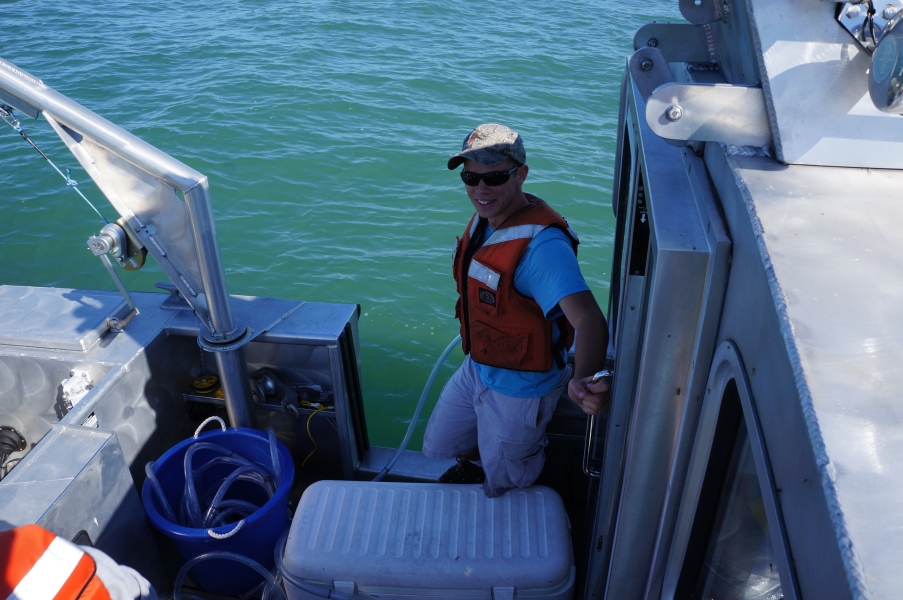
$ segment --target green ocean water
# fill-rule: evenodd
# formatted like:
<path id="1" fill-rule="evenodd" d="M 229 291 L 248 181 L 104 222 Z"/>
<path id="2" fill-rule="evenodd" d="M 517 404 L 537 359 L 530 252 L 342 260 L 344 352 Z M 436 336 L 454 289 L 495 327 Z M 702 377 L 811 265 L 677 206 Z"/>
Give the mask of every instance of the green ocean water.
<path id="1" fill-rule="evenodd" d="M 45 83 L 209 176 L 223 258 L 231 293 L 314 301 L 360 303 L 364 395 L 372 444 L 397 445 L 436 357 L 456 333 L 450 248 L 473 211 L 457 175 L 444 167 L 470 129 L 482 122 L 502 122 L 523 134 L 531 170 L 524 189 L 545 199 L 567 218 L 581 238 L 580 260 L 585 277 L 604 310 L 607 304 L 614 225 L 610 196 L 620 79 L 635 30 L 645 22 L 679 19 L 677 2 L 618 3 L 608 0 L 557 2 L 282 1 L 198 0 L 161 4 L 132 1 L 83 3 L 22 0 L 0 4 L 0 56 L 43 79 Z M 114 287 L 99 261 L 85 249 L 85 240 L 103 225 L 99 218 L 17 134 L 0 123 L 0 284 L 106 289 Z M 60 168 L 69 168 L 83 191 L 111 219 L 115 213 L 45 122 L 23 121 L 24 129 Z M 122 273 L 128 288 L 148 292 L 165 277 L 153 261 L 138 273 Z M 460 350 L 451 356 L 429 401 L 462 358 Z M 410 448 L 420 447 L 427 410 Z"/>

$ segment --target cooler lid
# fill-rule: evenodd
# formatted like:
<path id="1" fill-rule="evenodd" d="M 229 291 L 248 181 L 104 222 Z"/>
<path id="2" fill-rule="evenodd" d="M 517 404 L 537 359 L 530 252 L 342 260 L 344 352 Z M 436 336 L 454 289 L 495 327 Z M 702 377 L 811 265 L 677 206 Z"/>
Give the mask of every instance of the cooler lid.
<path id="1" fill-rule="evenodd" d="M 558 587 L 570 580 L 573 563 L 569 523 L 561 498 L 551 488 L 536 486 L 510 491 L 499 498 L 487 498 L 479 485 L 464 485 L 382 482 L 320 481 L 307 488 L 294 515 L 284 557 L 286 568 L 301 579 L 319 582 L 348 581 L 364 586 L 430 590 L 488 590 L 509 585 L 519 590 L 542 590 Z"/>
<path id="2" fill-rule="evenodd" d="M 123 298 L 116 292 L 0 285 L 0 344 L 66 350 L 85 351 L 109 330 L 108 317 L 120 318 L 127 314 L 128 308 Z"/>

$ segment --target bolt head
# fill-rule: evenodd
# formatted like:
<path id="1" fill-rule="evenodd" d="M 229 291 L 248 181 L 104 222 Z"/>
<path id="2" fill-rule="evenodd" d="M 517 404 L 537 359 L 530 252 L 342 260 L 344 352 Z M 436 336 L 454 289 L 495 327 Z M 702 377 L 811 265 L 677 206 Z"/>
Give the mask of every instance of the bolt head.
<path id="1" fill-rule="evenodd" d="M 855 18 L 859 16 L 861 11 L 860 6 L 854 5 L 847 8 L 845 14 L 847 18 Z"/>
<path id="2" fill-rule="evenodd" d="M 652 47 L 657 47 L 659 43 L 658 39 L 654 37 L 651 37 L 647 42 L 647 46 Z"/>
<path id="3" fill-rule="evenodd" d="M 883 11 L 883 17 L 888 20 L 892 18 L 898 11 L 897 7 L 892 5 L 888 5 Z"/>
<path id="4" fill-rule="evenodd" d="M 678 105 L 675 104 L 668 107 L 665 112 L 666 117 L 669 121 L 674 122 L 678 120 L 682 117 L 682 108 Z"/>
<path id="5" fill-rule="evenodd" d="M 640 64 L 640 68 L 644 71 L 650 71 L 653 67 L 653 62 L 652 60 L 648 58 L 644 58 L 641 62 Z"/>

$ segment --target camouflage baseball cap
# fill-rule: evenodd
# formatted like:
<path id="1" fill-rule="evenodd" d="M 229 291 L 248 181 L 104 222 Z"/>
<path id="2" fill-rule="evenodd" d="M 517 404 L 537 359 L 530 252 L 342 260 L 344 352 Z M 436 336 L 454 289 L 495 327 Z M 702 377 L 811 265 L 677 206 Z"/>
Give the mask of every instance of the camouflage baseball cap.
<path id="1" fill-rule="evenodd" d="M 494 165 L 502 162 L 510 158 L 521 164 L 526 164 L 526 154 L 522 139 L 518 133 L 502 125 L 490 123 L 480 125 L 469 134 L 463 142 L 462 151 L 450 158 L 448 162 L 448 169 L 454 169 L 464 162 L 464 159 L 470 159 L 484 165 Z"/>

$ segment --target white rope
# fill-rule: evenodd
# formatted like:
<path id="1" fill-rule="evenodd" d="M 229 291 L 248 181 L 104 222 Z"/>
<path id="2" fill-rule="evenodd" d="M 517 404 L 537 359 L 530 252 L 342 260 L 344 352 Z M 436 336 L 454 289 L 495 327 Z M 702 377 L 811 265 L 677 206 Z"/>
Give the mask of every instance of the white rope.
<path id="1" fill-rule="evenodd" d="M 236 525 L 229 533 L 219 534 L 210 529 L 207 530 L 208 535 L 214 538 L 219 540 L 228 538 L 234 535 L 244 526 L 245 522 L 244 520 L 240 520 Z"/>
<path id="2" fill-rule="evenodd" d="M 226 431 L 227 427 L 223 419 L 217 416 L 211 416 L 203 421 L 200 425 L 196 430 L 193 437 L 197 439 L 204 427 L 209 423 L 215 420 L 219 422 L 223 431 Z"/>

